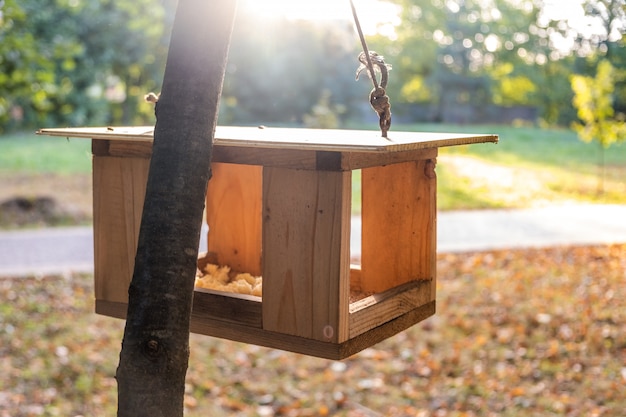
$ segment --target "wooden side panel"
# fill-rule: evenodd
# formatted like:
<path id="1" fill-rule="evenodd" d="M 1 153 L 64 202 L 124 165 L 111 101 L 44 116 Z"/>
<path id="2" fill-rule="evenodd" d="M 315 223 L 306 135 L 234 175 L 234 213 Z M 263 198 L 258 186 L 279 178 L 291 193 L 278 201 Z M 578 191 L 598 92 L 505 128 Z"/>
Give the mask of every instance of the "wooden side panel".
<path id="1" fill-rule="evenodd" d="M 230 266 L 233 270 L 250 273 L 254 275 L 261 275 L 262 213 L 262 166 L 212 163 L 213 176 L 209 182 L 207 193 L 207 222 L 209 226 L 208 239 L 208 251 L 216 253 L 219 264 Z"/>
<path id="2" fill-rule="evenodd" d="M 263 304 L 263 329 L 271 331 L 328 342 L 342 342 L 348 339 L 349 259 L 351 172 L 303 171 L 280 168 L 266 168 L 263 177 Z"/>
<path id="3" fill-rule="evenodd" d="M 410 282 L 378 294 L 375 294 L 353 303 L 350 306 L 350 338 L 353 338 L 361 334 L 378 327 L 389 321 L 428 304 L 433 301 L 431 294 L 431 286 L 435 285 L 435 280 L 420 280 Z"/>
<path id="4" fill-rule="evenodd" d="M 434 170 L 435 158 L 376 167 L 362 169 L 362 250 L 360 286 L 362 291 L 378 293 L 414 280 L 427 280 L 435 278 L 436 258 L 436 178 Z"/>
<path id="5" fill-rule="evenodd" d="M 113 302 L 127 302 L 129 285 L 132 277 L 147 181 L 150 160 L 147 158 L 94 156 L 93 162 L 94 246 L 94 259 L 95 293 L 96 298 Z"/>

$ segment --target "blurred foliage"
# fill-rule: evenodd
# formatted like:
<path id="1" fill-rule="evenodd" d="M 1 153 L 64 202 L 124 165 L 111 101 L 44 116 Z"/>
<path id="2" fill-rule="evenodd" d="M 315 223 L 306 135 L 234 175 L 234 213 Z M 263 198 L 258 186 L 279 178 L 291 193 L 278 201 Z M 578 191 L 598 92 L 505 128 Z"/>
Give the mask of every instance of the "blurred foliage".
<path id="1" fill-rule="evenodd" d="M 573 95 L 568 76 L 573 73 L 592 74 L 598 54 L 605 50 L 611 52 L 611 63 L 626 63 L 626 49 L 622 40 L 624 28 L 624 0 L 595 0 L 587 2 L 585 9 L 589 19 L 600 18 L 612 21 L 605 33 L 590 34 L 567 20 L 554 20 L 543 13 L 543 2 L 531 0 L 518 1 L 500 0 L 481 1 L 473 0 L 390 0 L 400 6 L 401 24 L 396 26 L 396 39 L 378 36 L 375 41 L 375 48 L 382 51 L 395 66 L 389 95 L 405 103 L 440 103 L 431 121 L 446 120 L 446 113 L 469 102 L 475 109 L 489 103 L 505 106 L 521 105 L 537 107 L 542 120 L 549 124 L 567 125 L 577 118 L 573 107 L 562 104 L 571 102 Z M 626 105 L 626 88 L 617 85 L 615 106 L 619 108 Z"/>
<path id="2" fill-rule="evenodd" d="M 597 68 L 597 73 L 595 77 L 575 75 L 570 78 L 575 95 L 573 103 L 577 110 L 580 121 L 573 124 L 574 129 L 582 140 L 586 142 L 596 141 L 601 147 L 599 165 L 601 169 L 599 174 L 598 193 L 603 195 L 605 191 L 605 180 L 606 174 L 605 169 L 606 149 L 614 143 L 626 140 L 626 123 L 624 119 L 624 114 L 615 115 L 614 104 L 615 79 L 623 78 L 623 72 L 615 69 L 608 60 L 601 60 Z"/>
<path id="3" fill-rule="evenodd" d="M 616 142 L 626 139 L 626 122 L 622 119 L 616 119 L 613 104 L 613 94 L 616 75 L 616 70 L 608 61 L 604 60 L 598 66 L 598 70 L 595 77 L 576 75 L 572 76 L 572 87 L 575 93 L 574 104 L 578 112 L 578 116 L 582 123 L 574 123 L 574 128 L 582 140 L 586 142 L 597 141 L 605 148 Z"/>
<path id="4" fill-rule="evenodd" d="M 322 94 L 317 104 L 312 108 L 310 113 L 304 115 L 303 118 L 304 125 L 308 128 L 318 128 L 329 129 L 338 128 L 340 124 L 339 116 L 345 112 L 345 106 L 337 104 L 331 104 L 331 95 L 330 91 L 326 90 Z"/>
<path id="5" fill-rule="evenodd" d="M 548 124 L 570 125 L 578 117 L 571 103 L 574 95 L 569 79 L 571 74 L 593 76 L 600 60 L 607 60 L 616 68 L 626 67 L 626 49 L 623 37 L 626 27 L 625 0 L 587 0 L 580 6 L 596 29 L 592 34 L 573 22 L 545 15 L 541 0 L 385 0 L 398 6 L 399 24 L 367 39 L 371 48 L 384 55 L 394 68 L 388 89 L 396 116 L 408 121 L 472 122 L 487 116 L 488 106 L 523 106 L 537 109 L 540 120 Z M 145 93 L 159 90 L 177 0 L 0 0 L 0 130 L 60 125 L 151 124 L 154 120 L 152 108 L 142 100 Z M 344 105 L 345 113 L 336 115 L 340 122 L 376 120 L 367 103 L 369 84 L 352 82 L 360 47 L 351 21 L 304 21 L 277 17 L 260 17 L 241 9 L 236 20 L 221 105 L 220 124 L 301 124 L 329 90 L 334 104 Z M 617 113 L 626 112 L 626 80 L 615 80 L 612 102 Z"/>
<path id="6" fill-rule="evenodd" d="M 17 128 L 41 125 L 77 125 L 111 123 L 136 123 L 151 113 L 148 105 L 142 110 L 136 105 L 147 91 L 156 87 L 155 80 L 159 80 L 167 50 L 167 38 L 164 34 L 164 26 L 167 22 L 166 4 L 152 0 L 104 0 L 98 1 L 50 0 L 3 0 L 0 27 L 0 127 Z"/>

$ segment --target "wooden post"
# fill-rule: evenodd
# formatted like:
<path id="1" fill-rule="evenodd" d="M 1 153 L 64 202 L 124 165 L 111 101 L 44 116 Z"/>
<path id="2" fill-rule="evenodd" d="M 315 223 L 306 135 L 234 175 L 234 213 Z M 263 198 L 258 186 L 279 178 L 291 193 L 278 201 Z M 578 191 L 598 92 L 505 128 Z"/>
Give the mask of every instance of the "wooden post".
<path id="1" fill-rule="evenodd" d="M 189 327 L 199 241 L 207 182 L 210 176 L 210 160 L 227 55 L 236 7 L 235 0 L 179 0 L 161 94 L 158 105 L 153 152 L 149 172 L 133 277 L 130 285 L 127 319 L 117 375 L 119 404 L 118 416 L 183 417 L 184 384 L 189 355 Z"/>
<path id="2" fill-rule="evenodd" d="M 350 188 L 351 172 L 334 171 L 295 170 L 279 168 L 265 168 L 263 182 L 263 257 L 263 326 L 265 330 L 333 343 L 344 342 L 348 337 L 347 313 L 349 294 L 349 256 Z"/>
<path id="3" fill-rule="evenodd" d="M 93 179 L 94 189 L 103 190 L 93 195 L 94 225 L 94 253 L 95 295 L 97 300 L 107 300 L 117 303 L 126 303 L 128 298 L 128 289 L 132 275 L 140 225 L 142 216 L 142 210 L 150 160 L 148 156 L 129 157 L 113 156 L 108 155 L 108 147 L 98 146 L 94 143 L 93 170 Z"/>

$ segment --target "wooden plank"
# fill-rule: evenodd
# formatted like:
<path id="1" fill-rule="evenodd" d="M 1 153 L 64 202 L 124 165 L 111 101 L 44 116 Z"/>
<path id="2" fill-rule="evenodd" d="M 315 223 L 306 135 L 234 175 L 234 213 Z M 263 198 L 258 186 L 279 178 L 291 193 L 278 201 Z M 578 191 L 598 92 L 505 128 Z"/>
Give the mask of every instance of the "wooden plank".
<path id="1" fill-rule="evenodd" d="M 217 146 L 213 154 L 213 162 L 288 168 L 316 170 L 351 170 L 423 159 L 430 159 L 436 157 L 438 151 L 433 148 L 402 152 L 379 152 L 375 153 L 367 152 L 353 152 L 345 153 L 320 151 L 312 152 L 304 150 L 284 149 L 249 148 L 244 151 L 240 148 L 223 146 Z M 93 140 L 93 154 L 98 156 L 143 157 L 151 157 L 152 151 L 152 142 Z"/>
<path id="2" fill-rule="evenodd" d="M 391 289 L 379 294 L 375 294 L 358 301 L 350 304 L 350 338 L 353 338 L 398 317 L 435 300 L 432 298 L 431 289 L 435 282 L 434 280 L 413 281 Z"/>
<path id="3" fill-rule="evenodd" d="M 213 155 L 213 162 L 234 163 L 238 164 L 259 165 L 270 167 L 278 167 L 300 169 L 316 169 L 316 154 L 310 151 L 299 149 L 279 149 L 257 148 L 243 148 L 224 146 L 214 146 Z"/>
<path id="4" fill-rule="evenodd" d="M 294 170 L 279 168 L 266 168 L 264 172 L 263 197 L 263 325 L 266 330 L 323 341 L 337 342 L 346 340 L 348 336 L 349 256 L 351 172 L 311 171 Z"/>
<path id="5" fill-rule="evenodd" d="M 219 320 L 209 320 L 198 318 L 192 314 L 191 321 L 191 331 L 195 333 L 273 348 L 334 360 L 344 359 L 388 338 L 431 316 L 435 313 L 435 302 L 431 302 L 383 324 L 342 343 L 334 343 L 308 339 L 300 337 L 271 332 L 237 323 L 232 323 Z M 100 300 L 96 300 L 96 313 L 123 319 L 126 318 L 127 305 L 123 303 L 114 303 Z"/>
<path id="6" fill-rule="evenodd" d="M 432 159 L 437 157 L 437 148 L 428 148 L 402 152 L 376 153 L 350 152 L 342 154 L 342 161 L 341 165 L 343 170 L 353 170 L 377 166 L 394 164 L 404 162 L 428 159 Z"/>
<path id="7" fill-rule="evenodd" d="M 342 343 L 336 343 L 313 340 L 291 335 L 281 334 L 234 324 L 227 325 L 218 321 L 195 321 L 192 316 L 191 328 L 192 332 L 218 337 L 222 337 L 231 340 L 284 350 L 307 355 L 334 360 L 341 360 L 347 358 L 392 336 L 431 316 L 435 313 L 435 302 L 431 302 L 383 324 Z"/>
<path id="8" fill-rule="evenodd" d="M 346 349 L 343 344 L 309 339 L 297 336 L 272 332 L 266 330 L 248 327 L 239 324 L 227 323 L 216 320 L 209 321 L 201 320 L 195 320 L 192 314 L 191 323 L 191 331 L 195 333 L 218 337 L 240 342 L 253 344 L 270 348 L 276 349 L 333 360 L 341 360 L 367 347 L 358 344 L 352 345 L 347 345 Z"/>
<path id="9" fill-rule="evenodd" d="M 218 321 L 222 323 L 226 326 L 229 324 L 236 324 L 248 327 L 261 329 L 262 325 L 261 299 L 259 297 L 228 293 L 220 294 L 219 292 L 201 289 L 194 290 L 194 297 L 192 313 L 192 319 L 198 322 L 209 323 L 207 322 Z M 95 313 L 116 318 L 125 319 L 128 305 L 127 302 L 120 302 L 101 299 L 96 299 L 95 308 Z"/>
<path id="10" fill-rule="evenodd" d="M 154 126 L 140 126 L 138 127 L 85 127 L 63 128 L 45 128 L 35 132 L 39 135 L 55 136 L 71 138 L 84 138 L 98 140 L 117 140 L 128 141 L 126 140 L 136 141 L 153 142 Z"/>
<path id="11" fill-rule="evenodd" d="M 434 279 L 434 265 L 436 260 L 436 179 L 434 171 L 435 159 L 431 159 L 362 169 L 362 236 L 361 279 L 360 286 L 363 291 L 378 293 L 413 280 Z"/>
<path id="12" fill-rule="evenodd" d="M 110 301 L 103 299 L 95 299 L 95 313 L 106 316 L 125 320 L 127 315 L 127 310 L 128 306 L 127 302 L 118 302 Z"/>
<path id="13" fill-rule="evenodd" d="M 202 321 L 219 320 L 227 322 L 235 323 L 257 328 L 262 328 L 262 319 L 261 298 L 256 296 L 228 293 L 223 293 L 197 288 L 194 292 L 192 318 Z"/>
<path id="14" fill-rule="evenodd" d="M 366 348 L 370 347 L 399 333 L 435 314 L 436 306 L 436 302 L 433 301 L 416 308 L 381 325 L 365 332 L 353 338 L 342 344 L 339 354 L 339 358 L 345 358 Z"/>
<path id="15" fill-rule="evenodd" d="M 112 156 L 110 155 L 109 154 L 109 146 L 111 141 L 107 140 L 93 140 L 91 141 L 92 151 L 92 155 L 95 156 Z"/>
<path id="16" fill-rule="evenodd" d="M 150 160 L 146 158 L 102 157 L 96 155 L 93 159 L 94 249 L 95 298 L 118 302 L 127 302 L 128 290 L 134 267 L 134 260 L 137 244 Z"/>
<path id="17" fill-rule="evenodd" d="M 117 141 L 110 141 L 108 153 L 109 152 L 109 156 L 131 157 L 136 157 L 151 158 L 152 154 L 152 143 L 150 142 Z"/>
<path id="18" fill-rule="evenodd" d="M 92 154 L 96 156 L 134 157 L 145 158 L 151 158 L 152 152 L 152 142 L 122 141 L 98 140 L 92 140 Z"/>
<path id="19" fill-rule="evenodd" d="M 350 152 L 402 152 L 422 149 L 490 142 L 497 143 L 499 137 L 494 134 L 470 134 L 427 132 L 389 132 L 389 139 L 382 138 L 379 131 L 353 130 L 314 129 L 270 128 L 261 129 L 250 127 L 217 126 L 214 142 L 215 147 L 223 146 L 251 148 L 285 149 L 319 151 Z M 68 137 L 78 137 L 109 140 L 121 140 L 152 141 L 153 127 L 143 126 L 141 127 L 109 127 L 41 129 L 37 133 L 41 135 Z"/>
<path id="20" fill-rule="evenodd" d="M 241 165 L 214 163 L 212 166 L 213 176 L 208 184 L 206 212 L 209 227 L 208 238 L 208 251 L 216 254 L 220 264 L 230 266 L 234 271 L 247 272 L 256 276 L 261 275 L 262 229 L 262 192 L 263 168 L 259 166 Z"/>

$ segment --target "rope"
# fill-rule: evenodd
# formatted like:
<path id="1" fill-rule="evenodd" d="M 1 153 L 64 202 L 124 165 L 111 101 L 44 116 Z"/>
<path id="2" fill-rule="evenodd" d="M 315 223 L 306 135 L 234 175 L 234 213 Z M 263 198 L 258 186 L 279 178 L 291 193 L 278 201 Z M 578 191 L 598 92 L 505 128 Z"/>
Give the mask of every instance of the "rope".
<path id="1" fill-rule="evenodd" d="M 377 78 L 376 80 L 375 72 L 374 68 L 363 32 L 360 23 L 353 0 L 350 1 L 351 8 L 357 30 L 363 49 L 367 62 L 367 67 L 370 73 L 371 78 L 373 82 L 374 88 L 376 90 L 379 88 Z"/>
<path id="2" fill-rule="evenodd" d="M 363 49 L 358 58 L 361 65 L 357 70 L 356 79 L 358 80 L 360 72 L 367 67 L 374 87 L 370 94 L 370 103 L 372 107 L 379 116 L 379 124 L 381 131 L 382 137 L 387 138 L 387 133 L 391 125 L 391 107 L 390 102 L 385 90 L 388 79 L 388 72 L 391 67 L 385 63 L 383 57 L 374 52 L 369 51 L 367 45 L 357 14 L 353 0 L 350 1 L 352 12 L 357 30 Z M 381 83 L 379 85 L 375 72 L 374 63 L 381 72 Z"/>

